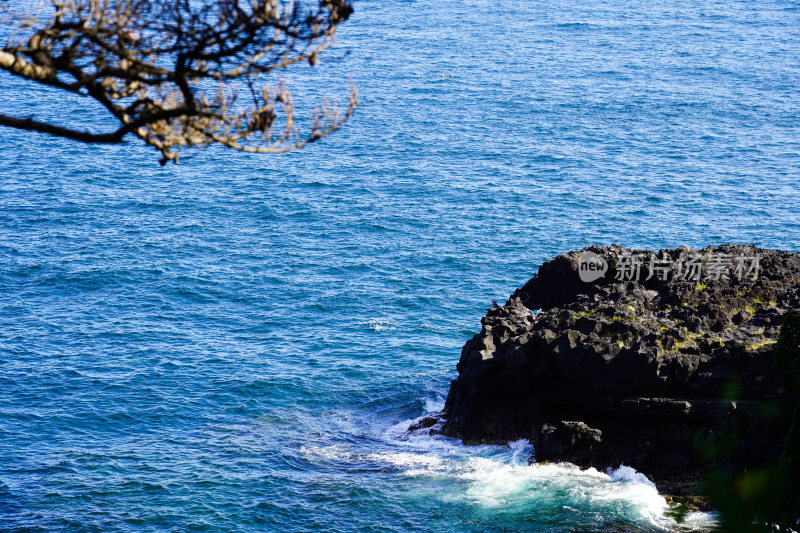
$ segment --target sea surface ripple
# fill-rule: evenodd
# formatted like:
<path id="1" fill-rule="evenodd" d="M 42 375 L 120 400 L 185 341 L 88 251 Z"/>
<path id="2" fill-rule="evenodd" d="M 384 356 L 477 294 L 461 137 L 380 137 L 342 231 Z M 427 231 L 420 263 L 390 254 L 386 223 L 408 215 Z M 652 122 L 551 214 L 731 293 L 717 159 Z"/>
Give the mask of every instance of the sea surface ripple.
<path id="1" fill-rule="evenodd" d="M 340 32 L 337 48 L 315 67 L 284 74 L 302 105 L 325 95 L 346 95 L 349 74 L 360 92 L 361 107 L 347 126 L 329 138 L 286 156 L 252 156 L 211 148 L 163 169 L 152 152 L 134 142 L 121 146 L 88 146 L 2 128 L 0 166 L 0 531 L 148 532 L 177 531 L 540 531 L 704 529 L 715 517 L 698 513 L 679 526 L 654 488 L 630 470 L 581 471 L 567 465 L 527 465 L 528 444 L 468 448 L 448 439 L 403 435 L 404 423 L 441 407 L 461 349 L 492 300 L 502 301 L 552 255 L 598 242 L 652 248 L 737 242 L 800 250 L 800 5 L 797 1 L 596 2 L 360 0 L 352 19 Z M 97 108 L 2 75 L 0 112 L 102 130 L 110 125 Z"/>

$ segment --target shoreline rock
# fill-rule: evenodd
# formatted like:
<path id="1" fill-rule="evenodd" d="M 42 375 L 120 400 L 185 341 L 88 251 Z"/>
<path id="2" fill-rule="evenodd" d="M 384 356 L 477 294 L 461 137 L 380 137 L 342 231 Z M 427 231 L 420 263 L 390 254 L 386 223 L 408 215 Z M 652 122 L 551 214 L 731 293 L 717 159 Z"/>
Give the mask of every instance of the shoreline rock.
<path id="1" fill-rule="evenodd" d="M 543 263 L 536 275 L 500 306 L 494 305 L 481 320 L 482 331 L 465 343 L 440 421 L 423 419 L 417 428 L 461 439 L 467 444 L 500 444 L 526 437 L 533 443 L 536 461 L 568 461 L 584 467 L 603 469 L 624 463 L 647 475 L 665 494 L 696 496 L 695 482 L 711 467 L 741 468 L 771 464 L 778 461 L 791 419 L 792 401 L 774 370 L 772 352 L 785 312 L 800 308 L 800 254 L 730 244 L 696 251 L 682 248 L 652 252 L 613 245 L 568 252 Z M 705 269 L 696 279 L 686 274 L 692 261 Z M 756 265 L 744 265 L 744 258 L 755 258 Z"/>

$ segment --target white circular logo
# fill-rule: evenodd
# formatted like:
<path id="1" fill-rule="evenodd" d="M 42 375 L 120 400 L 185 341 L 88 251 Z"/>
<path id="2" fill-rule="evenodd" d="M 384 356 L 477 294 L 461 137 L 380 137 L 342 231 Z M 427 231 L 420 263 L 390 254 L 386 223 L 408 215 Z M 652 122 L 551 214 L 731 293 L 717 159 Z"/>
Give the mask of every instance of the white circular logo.
<path id="1" fill-rule="evenodd" d="M 579 277 L 584 282 L 592 282 L 604 276 L 608 269 L 608 264 L 601 256 L 589 251 L 585 251 L 580 254 L 579 265 Z"/>

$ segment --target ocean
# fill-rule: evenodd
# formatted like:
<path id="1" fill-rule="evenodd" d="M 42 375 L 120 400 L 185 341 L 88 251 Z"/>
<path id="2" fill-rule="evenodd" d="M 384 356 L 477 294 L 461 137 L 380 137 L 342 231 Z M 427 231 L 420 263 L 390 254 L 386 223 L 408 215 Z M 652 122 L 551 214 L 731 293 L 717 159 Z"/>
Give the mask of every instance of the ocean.
<path id="1" fill-rule="evenodd" d="M 528 465 L 529 443 L 468 447 L 447 438 L 404 435 L 410 421 L 441 409 L 464 342 L 480 329 L 480 318 L 493 300 L 503 301 L 549 257 L 595 243 L 654 249 L 735 242 L 800 251 L 800 3 L 794 1 L 487 1 L 356 0 L 352 19 L 340 28 L 337 47 L 311 66 L 283 74 L 301 104 L 347 93 L 349 75 L 360 93 L 360 108 L 342 130 L 302 150 L 281 156 L 256 156 L 209 148 L 162 168 L 155 153 L 133 140 L 124 146 L 93 146 L 2 128 L 0 136 L 0 530 L 81 532 L 310 531 L 354 532 L 627 531 L 707 530 L 715 524 L 714 513 L 693 513 L 678 524 L 665 499 L 644 477 L 627 467 L 585 472 L 567 464 Z M 101 129 L 109 123 L 95 106 L 0 74 L 0 112 Z"/>

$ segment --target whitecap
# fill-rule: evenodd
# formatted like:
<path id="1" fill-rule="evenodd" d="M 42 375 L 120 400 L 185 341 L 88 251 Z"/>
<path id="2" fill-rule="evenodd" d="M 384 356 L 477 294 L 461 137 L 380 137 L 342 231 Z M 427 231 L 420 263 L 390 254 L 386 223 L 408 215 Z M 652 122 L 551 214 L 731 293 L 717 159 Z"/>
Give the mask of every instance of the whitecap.
<path id="1" fill-rule="evenodd" d="M 342 444 L 333 444 L 335 445 L 323 446 L 301 446 L 299 450 L 301 454 L 311 459 L 315 459 L 319 458 L 327 460 L 338 461 L 351 461 L 354 455 L 349 451 L 348 447 Z"/>
<path id="2" fill-rule="evenodd" d="M 375 332 L 389 331 L 395 331 L 397 328 L 392 322 L 387 319 L 373 319 L 366 322 L 361 322 L 356 325 L 367 328 Z"/>
<path id="3" fill-rule="evenodd" d="M 439 413 L 443 411 L 445 403 L 445 399 L 438 395 L 435 399 L 426 398 L 424 401 L 425 414 Z"/>
<path id="4" fill-rule="evenodd" d="M 447 469 L 443 458 L 427 454 L 400 452 L 380 452 L 378 453 L 370 453 L 362 455 L 361 458 L 378 462 L 382 462 L 390 464 L 400 469 L 406 469 L 413 468 L 417 469 L 422 468 L 421 472 L 441 471 Z"/>
<path id="5" fill-rule="evenodd" d="M 622 464 L 616 469 L 608 468 L 606 472 L 614 481 L 630 481 L 645 484 L 650 486 L 656 489 L 656 485 L 643 474 L 637 471 L 632 467 Z"/>

